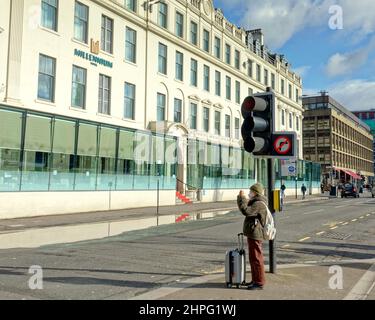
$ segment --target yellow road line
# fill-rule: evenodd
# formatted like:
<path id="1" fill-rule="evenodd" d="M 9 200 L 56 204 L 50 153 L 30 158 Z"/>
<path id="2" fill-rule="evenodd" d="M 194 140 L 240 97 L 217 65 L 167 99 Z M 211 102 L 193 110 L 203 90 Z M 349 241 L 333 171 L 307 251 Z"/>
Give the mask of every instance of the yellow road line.
<path id="1" fill-rule="evenodd" d="M 304 238 L 297 241 L 302 242 L 311 238 L 312 237 L 308 237 Z"/>

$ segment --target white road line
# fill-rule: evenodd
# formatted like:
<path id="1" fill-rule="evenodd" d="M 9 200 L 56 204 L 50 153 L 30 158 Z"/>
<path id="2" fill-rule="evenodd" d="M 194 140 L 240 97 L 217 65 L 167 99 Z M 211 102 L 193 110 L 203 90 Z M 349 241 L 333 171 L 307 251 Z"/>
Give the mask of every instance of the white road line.
<path id="1" fill-rule="evenodd" d="M 359 219 L 354 219 L 350 221 L 355 222 Z"/>
<path id="2" fill-rule="evenodd" d="M 316 235 L 321 235 L 325 233 L 325 231 L 320 232 L 316 233 Z"/>
<path id="3" fill-rule="evenodd" d="M 366 214 L 367 217 L 371 215 L 370 214 Z"/>
<path id="4" fill-rule="evenodd" d="M 330 228 L 332 230 L 337 229 L 339 227 L 337 226 Z"/>
<path id="5" fill-rule="evenodd" d="M 344 225 L 342 226 L 347 225 L 349 224 L 349 222 L 346 222 L 342 224 Z"/>
<path id="6" fill-rule="evenodd" d="M 304 238 L 297 241 L 302 242 L 311 238 L 312 237 L 308 237 Z"/>
<path id="7" fill-rule="evenodd" d="M 350 204 L 346 204 L 348 205 L 342 205 L 333 207 L 337 209 L 338 208 L 342 208 L 350 206 Z"/>
<path id="8" fill-rule="evenodd" d="M 312 211 L 310 212 L 304 213 L 304 215 L 307 215 L 315 213 L 322 212 L 325 210 L 321 209 L 319 210 Z"/>
<path id="9" fill-rule="evenodd" d="M 349 293 L 344 299 L 345 300 L 365 300 L 370 293 L 375 284 L 375 264 L 373 264 L 357 283 L 352 289 Z"/>

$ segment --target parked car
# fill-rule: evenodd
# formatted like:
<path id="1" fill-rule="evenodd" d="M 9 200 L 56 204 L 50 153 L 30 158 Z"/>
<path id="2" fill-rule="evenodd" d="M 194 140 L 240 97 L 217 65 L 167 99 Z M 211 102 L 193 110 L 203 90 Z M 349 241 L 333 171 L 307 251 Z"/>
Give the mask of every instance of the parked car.
<path id="1" fill-rule="evenodd" d="M 359 195 L 358 190 L 355 185 L 351 184 L 352 183 L 349 183 L 345 184 L 341 192 L 341 198 L 346 197 L 350 197 L 359 198 Z"/>

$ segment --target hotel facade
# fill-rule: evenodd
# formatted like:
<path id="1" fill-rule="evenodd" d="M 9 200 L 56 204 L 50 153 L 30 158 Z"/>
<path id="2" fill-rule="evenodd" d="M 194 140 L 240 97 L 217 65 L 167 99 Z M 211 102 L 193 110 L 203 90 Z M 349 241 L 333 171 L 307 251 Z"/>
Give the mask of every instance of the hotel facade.
<path id="1" fill-rule="evenodd" d="M 238 191 L 257 181 L 266 183 L 266 159 L 256 159 L 243 151 L 240 130 L 242 122 L 240 110 L 243 99 L 252 93 L 263 92 L 269 87 L 275 92 L 277 108 L 276 121 L 278 131 L 296 131 L 298 139 L 298 158 L 302 160 L 302 79 L 290 70 L 290 66 L 283 56 L 272 54 L 266 48 L 261 30 L 247 31 L 230 23 L 219 9 L 214 9 L 212 1 L 189 0 L 153 1 L 127 0 L 3 0 L 0 15 L 0 202 L 0 217 L 4 218 L 114 209 L 156 205 L 156 188 L 160 189 L 160 205 L 176 204 L 176 191 L 202 201 L 232 200 Z M 301 161 L 298 183 L 311 183 L 311 193 L 319 189 L 320 168 L 316 165 Z M 275 171 L 281 171 L 277 162 Z"/>

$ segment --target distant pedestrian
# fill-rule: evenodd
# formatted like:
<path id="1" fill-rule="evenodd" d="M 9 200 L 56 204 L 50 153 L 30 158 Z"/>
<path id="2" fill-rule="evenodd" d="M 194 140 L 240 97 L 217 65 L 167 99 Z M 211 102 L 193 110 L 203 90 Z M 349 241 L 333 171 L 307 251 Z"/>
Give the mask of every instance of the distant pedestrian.
<path id="1" fill-rule="evenodd" d="M 265 275 L 264 260 L 262 248 L 262 242 L 264 239 L 263 228 L 266 223 L 268 199 L 263 195 L 264 189 L 261 184 L 256 184 L 252 186 L 251 185 L 249 194 L 250 202 L 245 196 L 242 190 L 238 196 L 237 201 L 238 207 L 242 214 L 246 217 L 243 226 L 243 232 L 247 237 L 248 242 L 249 258 L 251 269 L 252 281 L 248 286 L 248 290 L 262 290 L 266 280 Z"/>
<path id="2" fill-rule="evenodd" d="M 324 191 L 324 185 L 325 184 L 321 183 L 321 192 L 323 195 Z"/>
<path id="3" fill-rule="evenodd" d="M 285 197 L 285 192 L 286 188 L 285 184 L 282 184 L 281 189 L 281 203 L 283 206 L 283 202 Z"/>
<path id="4" fill-rule="evenodd" d="M 302 199 L 304 200 L 305 199 L 305 195 L 307 190 L 305 185 L 303 183 L 301 189 L 303 195 Z"/>

